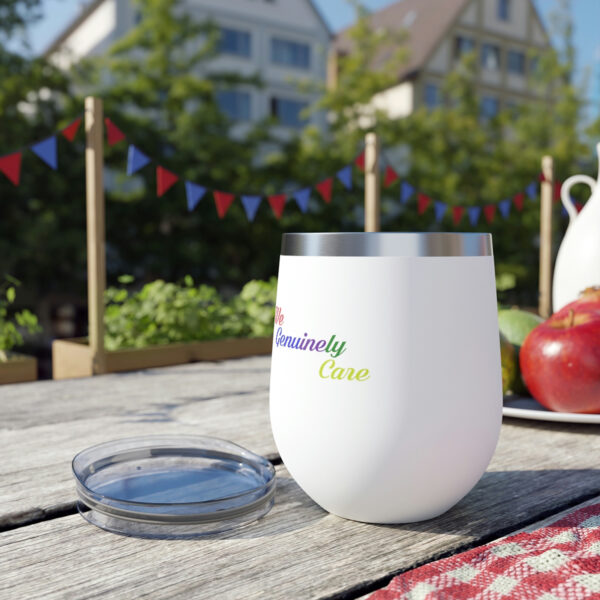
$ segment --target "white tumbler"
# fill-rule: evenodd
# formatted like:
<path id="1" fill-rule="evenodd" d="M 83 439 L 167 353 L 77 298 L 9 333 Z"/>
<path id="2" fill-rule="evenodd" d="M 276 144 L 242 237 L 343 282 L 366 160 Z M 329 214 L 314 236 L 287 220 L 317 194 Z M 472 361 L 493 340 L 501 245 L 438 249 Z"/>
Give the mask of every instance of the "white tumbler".
<path id="1" fill-rule="evenodd" d="M 303 490 L 324 509 L 343 518 L 376 523 L 401 523 L 430 519 L 448 510 L 471 490 L 488 466 L 498 440 L 502 415 L 502 384 L 494 268 L 490 234 L 436 233 L 316 233 L 284 235 L 280 260 L 270 385 L 270 412 L 273 435 L 284 464 Z"/>

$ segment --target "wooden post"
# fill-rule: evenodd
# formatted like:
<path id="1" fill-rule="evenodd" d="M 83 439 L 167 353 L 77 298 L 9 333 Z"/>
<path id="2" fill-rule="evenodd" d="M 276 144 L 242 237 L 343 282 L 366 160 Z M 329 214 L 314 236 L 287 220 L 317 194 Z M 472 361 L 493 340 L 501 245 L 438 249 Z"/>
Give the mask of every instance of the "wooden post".
<path id="1" fill-rule="evenodd" d="M 365 232 L 375 232 L 380 231 L 380 181 L 379 158 L 379 141 L 378 136 L 374 133 L 367 133 L 365 139 Z"/>
<path id="2" fill-rule="evenodd" d="M 539 288 L 539 306 L 538 310 L 541 317 L 548 318 L 552 311 L 551 303 L 552 267 L 552 212 L 554 188 L 553 167 L 553 160 L 551 156 L 543 156 L 541 164 L 544 179 L 541 185 L 540 216 L 540 243 Z"/>
<path id="3" fill-rule="evenodd" d="M 88 304 L 88 320 L 89 344 L 92 354 L 92 373 L 97 374 L 105 372 L 104 327 L 104 293 L 106 285 L 105 246 L 105 217 L 103 171 L 103 139 L 104 125 L 102 100 L 92 97 L 86 97 L 85 105 L 86 151 L 85 155 L 86 175 L 87 252 Z"/>

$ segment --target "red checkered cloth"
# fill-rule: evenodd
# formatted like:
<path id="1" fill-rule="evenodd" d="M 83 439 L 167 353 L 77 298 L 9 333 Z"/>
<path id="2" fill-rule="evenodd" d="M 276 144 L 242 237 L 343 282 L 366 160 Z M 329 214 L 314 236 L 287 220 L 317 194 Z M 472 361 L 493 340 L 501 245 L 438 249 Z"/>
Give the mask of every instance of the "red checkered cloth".
<path id="1" fill-rule="evenodd" d="M 559 600 L 600 599 L 600 503 L 575 511 L 550 525 L 531 532 L 514 535 L 445 559 L 428 564 L 395 577 L 386 588 L 381 589 L 370 596 L 369 600 Z"/>

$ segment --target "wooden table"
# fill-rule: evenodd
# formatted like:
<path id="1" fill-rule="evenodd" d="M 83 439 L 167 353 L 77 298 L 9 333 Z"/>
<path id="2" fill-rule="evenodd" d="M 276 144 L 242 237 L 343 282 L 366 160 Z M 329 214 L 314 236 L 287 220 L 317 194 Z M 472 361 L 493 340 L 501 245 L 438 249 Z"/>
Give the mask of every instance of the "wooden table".
<path id="1" fill-rule="evenodd" d="M 35 382 L 0 387 L 0 598 L 5 599 L 98 598 L 267 598 L 359 598 L 386 584 L 395 574 L 492 540 L 541 521 L 577 505 L 600 500 L 599 426 L 543 423 L 505 419 L 497 451 L 488 471 L 473 491 L 454 508 L 439 518 L 418 524 L 382 526 L 351 522 L 324 512 L 299 489 L 278 458 L 268 422 L 268 356 L 214 363 L 202 363 L 77 380 Z M 77 513 L 70 462 L 75 453 L 101 441 L 144 434 L 201 434 L 227 438 L 269 458 L 277 464 L 278 484 L 275 507 L 264 519 L 236 532 L 210 539 L 182 540 L 147 540 L 123 537 L 103 531 L 85 522 Z"/>

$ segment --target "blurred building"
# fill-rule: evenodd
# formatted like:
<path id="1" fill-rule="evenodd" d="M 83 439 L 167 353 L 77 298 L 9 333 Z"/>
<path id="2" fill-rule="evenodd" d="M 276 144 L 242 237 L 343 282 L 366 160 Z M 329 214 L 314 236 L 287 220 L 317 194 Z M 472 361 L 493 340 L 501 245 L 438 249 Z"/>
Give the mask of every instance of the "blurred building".
<path id="1" fill-rule="evenodd" d="M 528 0 L 402 0 L 370 15 L 372 27 L 406 32 L 409 52 L 408 60 L 397 73 L 397 85 L 376 95 L 373 100 L 374 107 L 387 111 L 391 117 L 407 116 L 420 107 L 434 108 L 443 102 L 442 87 L 446 75 L 454 69 L 465 53 L 473 52 L 476 56 L 477 82 L 482 117 L 493 117 L 499 110 L 540 99 L 532 81 L 532 75 L 536 68 L 536 56 L 550 47 L 549 37 L 532 1 Z M 334 44 L 333 63 L 336 56 L 352 53 L 352 42 L 347 29 L 337 34 Z M 336 68 L 330 65 L 330 77 L 335 78 Z"/>
<path id="2" fill-rule="evenodd" d="M 325 84 L 327 71 L 327 57 L 331 35 L 327 25 L 311 0 L 186 0 L 182 4 L 188 14 L 199 21 L 211 20 L 221 29 L 220 54 L 209 67 L 221 71 L 229 71 L 249 76 L 258 74 L 264 84 L 260 89 L 248 86 L 218 91 L 217 98 L 223 112 L 241 125 L 271 116 L 276 117 L 283 128 L 294 129 L 305 125 L 301 111 L 316 99 L 316 92 L 299 92 L 297 81 Z M 79 15 L 58 37 L 44 53 L 65 70 L 81 58 L 105 53 L 112 44 L 135 26 L 141 17 L 133 0 L 92 0 Z M 324 126 L 324 115 L 315 114 L 308 118 L 318 126 Z"/>

